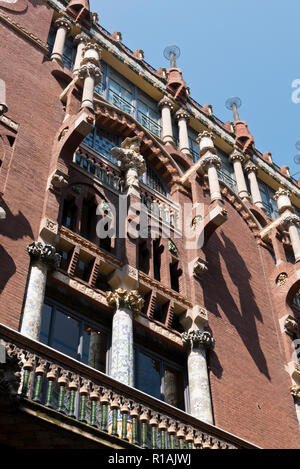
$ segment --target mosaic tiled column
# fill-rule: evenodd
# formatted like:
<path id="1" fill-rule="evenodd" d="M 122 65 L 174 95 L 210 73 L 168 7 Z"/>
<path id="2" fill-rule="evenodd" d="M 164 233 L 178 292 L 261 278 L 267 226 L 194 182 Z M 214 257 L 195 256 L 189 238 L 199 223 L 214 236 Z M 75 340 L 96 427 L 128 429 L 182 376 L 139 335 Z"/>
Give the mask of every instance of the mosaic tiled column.
<path id="1" fill-rule="evenodd" d="M 238 194 L 241 199 L 250 199 L 246 184 L 243 168 L 242 163 L 244 163 L 246 159 L 244 155 L 237 150 L 235 149 L 231 154 L 229 159 L 232 164 L 233 164 L 236 182 L 237 184 Z"/>
<path id="2" fill-rule="evenodd" d="M 71 29 L 72 24 L 71 23 L 68 19 L 64 18 L 60 18 L 56 20 L 55 25 L 57 28 L 56 36 L 51 56 L 51 60 L 55 60 L 59 62 L 59 63 L 63 63 L 63 54 L 66 38 Z"/>
<path id="3" fill-rule="evenodd" d="M 195 417 L 210 424 L 213 424 L 213 420 L 211 400 L 207 367 L 206 350 L 213 349 L 215 342 L 210 333 L 206 331 L 202 331 L 198 329 L 186 332 L 181 335 L 183 343 L 190 348 L 188 359 L 188 377 L 190 401 L 190 413 Z"/>
<path id="4" fill-rule="evenodd" d="M 107 293 L 107 302 L 110 306 L 114 306 L 116 310 L 114 314 L 112 328 L 112 350 L 110 375 L 118 381 L 124 384 L 132 386 L 134 385 L 134 373 L 133 350 L 133 316 L 139 314 L 143 306 L 144 301 L 136 289 L 131 291 L 119 287 L 116 291 Z"/>
<path id="5" fill-rule="evenodd" d="M 41 314 L 44 301 L 44 297 L 47 278 L 47 273 L 48 269 L 56 268 L 59 265 L 61 256 L 57 254 L 55 248 L 51 245 L 45 245 L 40 242 L 34 242 L 27 247 L 27 250 L 32 260 L 31 264 L 28 284 L 27 288 L 21 328 L 21 333 L 26 336 L 33 339 L 38 340 L 41 326 Z"/>

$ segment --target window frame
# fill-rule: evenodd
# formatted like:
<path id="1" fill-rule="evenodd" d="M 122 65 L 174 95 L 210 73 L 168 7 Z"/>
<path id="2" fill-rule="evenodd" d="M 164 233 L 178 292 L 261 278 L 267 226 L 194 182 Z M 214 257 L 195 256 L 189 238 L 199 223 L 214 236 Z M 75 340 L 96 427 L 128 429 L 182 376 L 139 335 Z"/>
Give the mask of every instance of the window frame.
<path id="1" fill-rule="evenodd" d="M 187 413 L 191 412 L 190 411 L 189 398 L 188 375 L 187 365 L 180 365 L 176 363 L 148 348 L 138 343 L 134 343 L 134 385 L 136 389 L 140 389 L 137 386 L 138 351 L 139 351 L 151 358 L 158 360 L 160 363 L 160 398 L 158 399 L 169 405 L 165 400 L 165 379 L 164 375 L 165 365 L 166 365 L 173 369 L 182 373 L 183 383 L 183 395 L 184 405 L 185 409 L 179 409 Z M 140 391 L 147 393 L 145 391 Z"/>
<path id="2" fill-rule="evenodd" d="M 108 375 L 110 374 L 111 358 L 111 348 L 112 330 L 105 326 L 79 313 L 57 301 L 54 299 L 45 296 L 44 304 L 52 308 L 51 313 L 49 328 L 48 340 L 45 345 L 57 351 L 62 354 L 78 361 L 86 366 L 90 366 L 82 360 L 83 350 L 83 329 L 85 324 L 94 329 L 104 333 L 107 337 L 107 348 L 105 360 L 105 371 L 101 372 Z M 54 329 L 56 317 L 56 313 L 57 309 L 63 314 L 72 318 L 80 323 L 78 335 L 78 351 L 80 348 L 80 352 L 77 352 L 77 356 L 78 357 L 74 358 L 58 350 L 51 345 L 53 342 Z M 101 371 L 94 368 L 97 371 Z M 40 336 L 39 339 L 40 342 Z"/>

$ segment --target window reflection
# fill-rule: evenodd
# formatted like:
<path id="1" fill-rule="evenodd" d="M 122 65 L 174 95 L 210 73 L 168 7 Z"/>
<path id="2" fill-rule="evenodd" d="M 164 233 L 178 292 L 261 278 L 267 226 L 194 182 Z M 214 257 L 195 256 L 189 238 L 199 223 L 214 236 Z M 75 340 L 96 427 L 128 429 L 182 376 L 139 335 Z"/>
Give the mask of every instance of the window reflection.
<path id="1" fill-rule="evenodd" d="M 54 305 L 44 304 L 42 315 L 42 322 L 40 336 L 40 342 L 45 344 L 100 371 L 105 373 L 106 369 L 106 356 L 108 349 L 108 334 L 100 329 L 93 328 L 90 324 L 65 312 Z"/>

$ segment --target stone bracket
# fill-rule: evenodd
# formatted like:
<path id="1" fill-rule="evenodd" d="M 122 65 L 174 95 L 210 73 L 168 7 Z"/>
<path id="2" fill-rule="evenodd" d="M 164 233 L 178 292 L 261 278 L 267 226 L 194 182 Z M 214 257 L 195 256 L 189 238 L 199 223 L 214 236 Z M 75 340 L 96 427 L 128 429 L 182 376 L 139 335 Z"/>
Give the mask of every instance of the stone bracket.
<path id="1" fill-rule="evenodd" d="M 208 315 L 207 310 L 203 307 L 199 305 L 195 305 L 193 308 L 189 309 L 179 317 L 179 321 L 186 331 L 199 329 L 202 330 L 208 323 Z"/>
<path id="2" fill-rule="evenodd" d="M 129 289 L 136 289 L 139 283 L 138 280 L 138 270 L 130 265 L 125 264 L 122 269 L 116 269 L 111 275 L 108 280 L 109 285 L 111 286 L 113 290 L 117 289 L 117 288 L 121 287 Z"/>

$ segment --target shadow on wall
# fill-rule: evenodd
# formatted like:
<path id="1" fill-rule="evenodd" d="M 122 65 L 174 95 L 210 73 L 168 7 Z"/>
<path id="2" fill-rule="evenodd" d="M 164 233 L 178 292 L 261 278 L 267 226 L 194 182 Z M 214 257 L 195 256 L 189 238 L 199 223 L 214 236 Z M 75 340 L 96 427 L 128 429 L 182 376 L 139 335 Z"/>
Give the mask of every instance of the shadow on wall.
<path id="1" fill-rule="evenodd" d="M 2 199 L 1 205 L 4 209 L 6 213 L 6 219 L 0 221 L 0 235 L 7 237 L 13 240 L 17 240 L 26 237 L 30 237 L 33 241 L 33 234 L 31 226 L 26 218 L 20 210 L 17 215 L 13 215 L 13 214 L 5 202 Z M 13 259 L 4 248 L 0 244 L 0 294 L 1 294 L 9 280 L 16 271 L 16 265 Z"/>
<path id="2" fill-rule="evenodd" d="M 211 241 L 204 249 L 210 266 L 209 273 L 203 281 L 203 290 L 205 307 L 215 315 L 221 317 L 219 309 L 223 311 L 232 325 L 234 326 L 259 370 L 270 380 L 269 373 L 265 357 L 261 348 L 256 325 L 255 318 L 262 322 L 264 321 L 256 303 L 254 294 L 250 284 L 251 275 L 243 259 L 239 253 L 234 243 L 221 231 L 221 239 L 216 233 L 212 236 Z M 237 304 L 230 291 L 226 283 L 221 267 L 221 259 L 225 262 L 226 268 L 233 284 L 236 286 L 239 296 L 239 304 Z M 220 361 L 218 363 L 217 370 L 215 370 L 215 357 L 212 357 L 212 371 L 218 378 L 221 371 Z"/>

